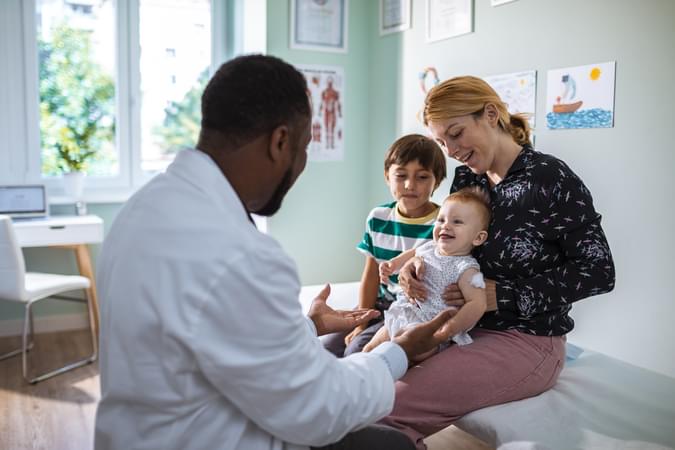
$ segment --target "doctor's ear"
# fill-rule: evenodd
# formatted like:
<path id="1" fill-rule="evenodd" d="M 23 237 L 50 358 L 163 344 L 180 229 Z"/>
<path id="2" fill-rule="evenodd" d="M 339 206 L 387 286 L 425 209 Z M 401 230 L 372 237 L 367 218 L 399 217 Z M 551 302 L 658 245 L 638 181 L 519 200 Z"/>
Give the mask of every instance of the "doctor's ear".
<path id="1" fill-rule="evenodd" d="M 284 152 L 290 150 L 290 139 L 288 126 L 284 125 L 280 125 L 273 130 L 270 136 L 268 150 L 269 155 L 272 160 L 275 161 L 282 157 Z"/>

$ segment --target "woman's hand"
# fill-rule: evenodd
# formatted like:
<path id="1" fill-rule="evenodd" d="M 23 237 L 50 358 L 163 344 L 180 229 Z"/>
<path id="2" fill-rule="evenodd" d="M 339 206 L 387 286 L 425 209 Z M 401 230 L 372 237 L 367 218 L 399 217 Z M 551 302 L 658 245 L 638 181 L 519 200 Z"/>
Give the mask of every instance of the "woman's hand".
<path id="1" fill-rule="evenodd" d="M 442 295 L 442 298 L 447 305 L 459 308 L 465 304 L 465 300 L 461 291 L 459 288 L 458 284 L 454 283 L 449 285 L 444 291 Z"/>
<path id="2" fill-rule="evenodd" d="M 406 295 L 411 302 L 418 301 L 423 302 L 426 297 L 427 292 L 422 280 L 424 273 L 424 261 L 419 257 L 414 257 L 404 264 L 399 273 L 399 284 Z"/>
<path id="3" fill-rule="evenodd" d="M 486 311 L 495 311 L 498 309 L 496 295 L 496 282 L 493 280 L 485 279 L 486 287 L 486 294 L 487 306 Z"/>
<path id="4" fill-rule="evenodd" d="M 448 306 L 452 306 L 458 308 L 460 308 L 466 303 L 462 293 L 457 284 L 450 284 L 445 290 L 442 295 L 443 299 Z M 486 289 L 487 311 L 493 311 L 497 310 L 496 293 L 496 282 L 493 280 L 485 279 Z"/>

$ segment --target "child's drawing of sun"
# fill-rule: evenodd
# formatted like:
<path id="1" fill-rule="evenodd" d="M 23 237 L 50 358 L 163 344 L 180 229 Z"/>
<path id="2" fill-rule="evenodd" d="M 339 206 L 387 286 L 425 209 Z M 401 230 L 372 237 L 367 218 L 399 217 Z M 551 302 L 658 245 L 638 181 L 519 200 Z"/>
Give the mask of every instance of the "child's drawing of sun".
<path id="1" fill-rule="evenodd" d="M 594 67 L 590 72 L 590 74 L 589 75 L 591 80 L 596 81 L 600 78 L 601 74 L 601 70 L 597 67 Z"/>

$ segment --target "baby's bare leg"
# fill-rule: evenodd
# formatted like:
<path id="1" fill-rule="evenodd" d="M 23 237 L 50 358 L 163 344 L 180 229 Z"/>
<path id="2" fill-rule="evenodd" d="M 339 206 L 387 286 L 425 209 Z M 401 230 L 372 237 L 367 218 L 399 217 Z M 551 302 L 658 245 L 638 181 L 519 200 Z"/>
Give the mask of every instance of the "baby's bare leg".
<path id="1" fill-rule="evenodd" d="M 388 332 L 386 326 L 382 326 L 376 333 L 373 337 L 364 347 L 362 351 L 367 353 L 382 343 L 388 341 L 389 337 Z"/>

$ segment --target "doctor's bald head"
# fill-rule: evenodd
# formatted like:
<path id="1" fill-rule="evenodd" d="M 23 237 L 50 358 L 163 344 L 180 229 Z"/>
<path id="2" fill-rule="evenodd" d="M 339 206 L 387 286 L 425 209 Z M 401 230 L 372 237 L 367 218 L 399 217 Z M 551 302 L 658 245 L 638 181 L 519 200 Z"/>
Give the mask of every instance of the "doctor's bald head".
<path id="1" fill-rule="evenodd" d="M 306 81 L 303 75 L 291 65 L 276 57 L 261 55 L 247 55 L 235 58 L 223 64 L 208 83 L 202 95 L 202 120 L 198 148 L 203 148 L 217 146 L 219 151 L 232 151 L 263 135 L 270 133 L 279 125 L 286 125 L 292 130 L 297 130 L 310 118 L 311 112 Z"/>

